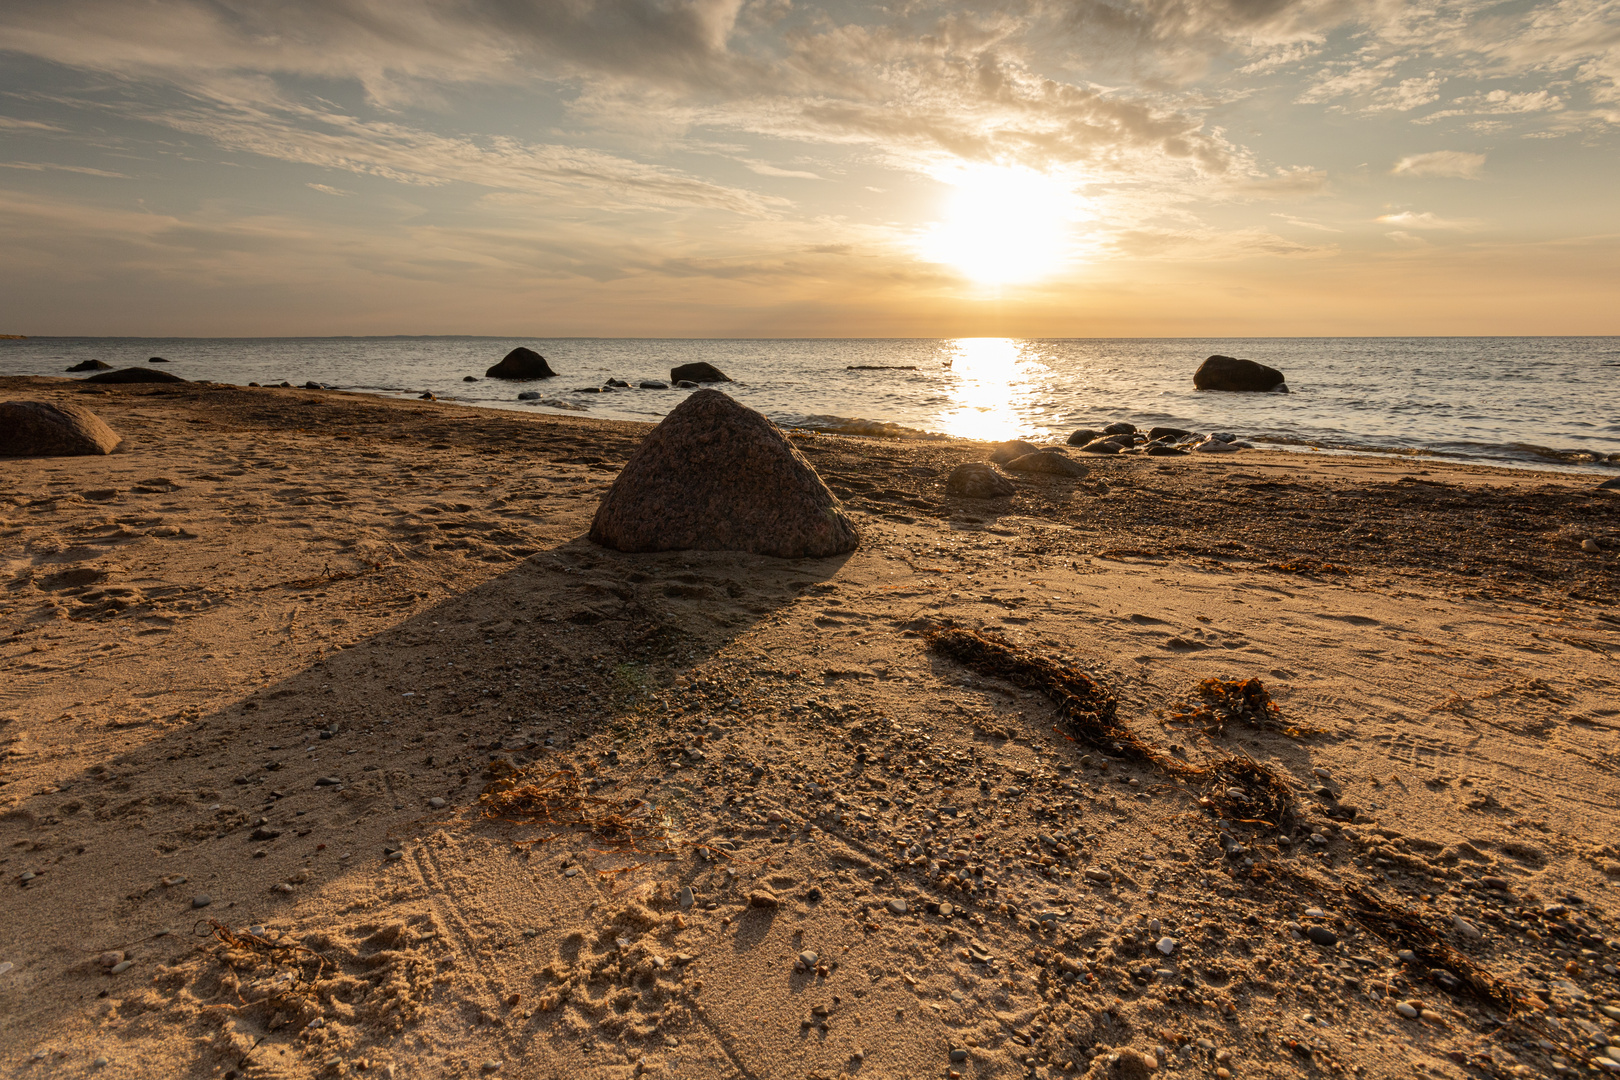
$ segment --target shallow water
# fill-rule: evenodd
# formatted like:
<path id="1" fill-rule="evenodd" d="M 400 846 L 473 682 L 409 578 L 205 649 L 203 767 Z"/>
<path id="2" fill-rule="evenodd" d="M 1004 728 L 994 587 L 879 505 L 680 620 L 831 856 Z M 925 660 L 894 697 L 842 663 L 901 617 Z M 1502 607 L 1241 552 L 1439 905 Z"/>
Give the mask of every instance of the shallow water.
<path id="1" fill-rule="evenodd" d="M 797 340 L 390 338 L 169 339 L 45 338 L 0 341 L 0 374 L 61 375 L 66 367 L 92 357 L 122 368 L 161 355 L 172 362 L 162 369 L 185 378 L 237 384 L 315 381 L 342 389 L 413 397 L 425 391 L 472 405 L 657 421 L 691 391 L 635 389 L 586 394 L 609 378 L 667 380 L 672 365 L 710 361 L 735 379 L 724 390 L 782 424 L 856 433 L 1062 440 L 1073 429 L 1116 421 L 1222 431 L 1288 446 L 1432 454 L 1499 463 L 1605 472 L 1620 470 L 1620 338 L 913 339 Z M 1194 391 L 1190 375 L 1210 353 L 1250 357 L 1284 371 L 1289 394 L 1231 394 Z M 482 379 L 483 371 L 520 343 L 542 352 L 561 376 L 531 384 Z M 541 393 L 539 403 L 515 400 L 524 389 Z M 863 364 L 916 370 L 845 370 Z"/>

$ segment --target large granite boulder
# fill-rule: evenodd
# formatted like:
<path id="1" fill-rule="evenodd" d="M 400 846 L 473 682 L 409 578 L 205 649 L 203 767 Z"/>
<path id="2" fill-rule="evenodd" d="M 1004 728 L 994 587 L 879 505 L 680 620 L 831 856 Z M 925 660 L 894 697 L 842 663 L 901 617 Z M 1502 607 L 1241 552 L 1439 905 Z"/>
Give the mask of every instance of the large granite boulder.
<path id="1" fill-rule="evenodd" d="M 674 383 L 689 381 L 695 383 L 713 383 L 734 381 L 708 362 L 694 362 L 671 368 L 670 381 Z"/>
<path id="2" fill-rule="evenodd" d="M 90 410 L 73 404 L 58 404 L 34 401 L 10 401 L 0 403 L 0 456 L 25 457 L 103 455 L 112 453 L 122 438 Z"/>
<path id="3" fill-rule="evenodd" d="M 1203 362 L 1194 374 L 1193 380 L 1196 388 L 1202 390 L 1253 392 L 1271 391 L 1283 385 L 1285 376 L 1278 370 L 1251 360 L 1213 354 Z"/>
<path id="4" fill-rule="evenodd" d="M 132 367 L 108 371 L 93 375 L 82 381 L 96 383 L 181 383 L 187 380 L 164 371 L 149 368 Z"/>
<path id="5" fill-rule="evenodd" d="M 1015 492 L 1015 486 L 988 462 L 975 462 L 958 465 L 949 475 L 946 482 L 946 490 L 950 494 L 968 498 L 985 499 L 1012 496 Z"/>
<path id="6" fill-rule="evenodd" d="M 111 370 L 111 365 L 98 359 L 89 359 L 64 369 L 70 373 L 90 371 L 102 371 Z"/>
<path id="7" fill-rule="evenodd" d="M 641 442 L 600 504 L 588 535 L 593 542 L 622 551 L 731 550 L 788 558 L 827 557 L 855 550 L 860 538 L 834 496 L 806 460 L 765 416 L 741 405 L 719 390 L 695 390 Z"/>
<path id="8" fill-rule="evenodd" d="M 486 370 L 486 377 L 519 380 L 554 377 L 557 373 L 552 370 L 543 356 L 531 349 L 520 346 L 512 350 L 497 364 Z"/>

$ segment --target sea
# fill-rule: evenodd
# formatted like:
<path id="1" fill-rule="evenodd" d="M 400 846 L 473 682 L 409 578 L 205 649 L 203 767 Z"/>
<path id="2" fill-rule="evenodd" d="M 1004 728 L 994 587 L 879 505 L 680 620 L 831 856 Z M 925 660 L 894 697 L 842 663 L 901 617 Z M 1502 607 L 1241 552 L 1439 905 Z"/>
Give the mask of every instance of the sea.
<path id="1" fill-rule="evenodd" d="M 0 375 L 54 375 L 88 358 L 123 367 L 165 358 L 163 369 L 182 378 L 240 385 L 314 382 L 342 391 L 410 399 L 429 391 L 439 399 L 478 407 L 656 422 L 694 390 L 640 388 L 639 383 L 669 380 L 671 367 L 694 361 L 711 362 L 734 380 L 721 389 L 785 427 L 892 438 L 1062 441 L 1075 429 L 1117 422 L 1234 433 L 1255 443 L 1304 452 L 1396 455 L 1603 474 L 1620 473 L 1620 337 L 1029 339 L 1014 338 L 724 340 L 403 336 L 302 338 L 33 338 L 0 341 Z M 1211 353 L 1246 357 L 1282 370 L 1288 393 L 1226 393 L 1195 390 L 1191 374 Z M 542 353 L 558 376 L 524 384 L 484 378 L 485 370 L 519 344 Z M 610 377 L 633 385 L 602 392 Z"/>

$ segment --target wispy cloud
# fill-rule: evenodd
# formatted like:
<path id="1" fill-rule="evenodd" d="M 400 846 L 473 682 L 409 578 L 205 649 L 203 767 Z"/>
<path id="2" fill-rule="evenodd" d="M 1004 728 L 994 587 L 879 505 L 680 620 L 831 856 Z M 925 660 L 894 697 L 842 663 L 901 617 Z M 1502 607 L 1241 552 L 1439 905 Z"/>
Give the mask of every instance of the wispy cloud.
<path id="1" fill-rule="evenodd" d="M 1473 219 L 1448 219 L 1430 212 L 1403 211 L 1380 216 L 1376 219 L 1379 223 L 1397 226 L 1403 229 L 1465 231 L 1479 227 L 1480 222 Z"/>
<path id="2" fill-rule="evenodd" d="M 20 162 L 0 162 L 0 167 L 28 171 L 59 171 L 106 178 L 133 179 L 131 175 L 125 173 L 82 166 L 67 165 L 52 163 Z"/>
<path id="3" fill-rule="evenodd" d="M 1393 175 L 1423 178 L 1453 178 L 1472 179 L 1478 177 L 1486 161 L 1486 154 L 1446 150 L 1406 156 L 1397 161 L 1391 170 Z"/>

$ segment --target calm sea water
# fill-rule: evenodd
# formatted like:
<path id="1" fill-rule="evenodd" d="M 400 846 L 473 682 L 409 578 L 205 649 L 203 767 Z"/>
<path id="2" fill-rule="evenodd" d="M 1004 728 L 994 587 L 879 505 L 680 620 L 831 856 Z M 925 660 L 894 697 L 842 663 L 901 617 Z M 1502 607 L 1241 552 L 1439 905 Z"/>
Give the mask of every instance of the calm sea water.
<path id="1" fill-rule="evenodd" d="M 1076 428 L 1118 421 L 1230 432 L 1288 447 L 1426 454 L 1595 472 L 1620 471 L 1620 338 L 1068 339 L 785 340 L 389 338 L 166 339 L 48 338 L 0 341 L 0 374 L 61 375 L 69 365 L 93 357 L 123 368 L 161 355 L 172 362 L 162 369 L 189 379 L 238 384 L 314 381 L 349 391 L 413 397 L 425 391 L 470 405 L 640 420 L 658 420 L 691 391 L 635 389 L 586 394 L 610 378 L 667 380 L 671 366 L 698 360 L 712 362 L 735 380 L 725 391 L 780 423 L 849 433 L 1061 440 Z M 1249 357 L 1283 370 L 1290 394 L 1211 394 L 1192 389 L 1191 372 L 1212 352 Z M 541 351 L 561 376 L 532 384 L 482 379 L 484 370 L 517 344 Z M 523 390 L 539 390 L 540 401 L 516 401 Z M 915 370 L 845 370 L 863 364 Z"/>

